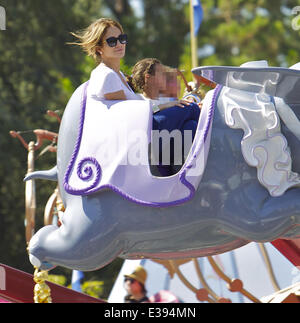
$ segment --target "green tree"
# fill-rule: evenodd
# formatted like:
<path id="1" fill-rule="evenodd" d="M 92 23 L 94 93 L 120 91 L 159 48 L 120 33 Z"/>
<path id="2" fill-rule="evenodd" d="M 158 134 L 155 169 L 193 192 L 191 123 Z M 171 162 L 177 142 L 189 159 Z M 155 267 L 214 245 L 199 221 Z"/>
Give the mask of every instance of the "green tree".
<path id="1" fill-rule="evenodd" d="M 146 0 L 140 1 L 141 12 L 137 15 L 136 9 L 131 6 L 131 1 L 127 0 L 105 0 L 104 2 L 116 19 L 119 20 L 130 37 L 125 62 L 129 65 L 134 65 L 140 59 L 147 57 L 155 57 L 159 59 L 165 64 L 176 67 L 178 66 L 184 46 L 184 39 L 189 30 L 189 24 L 188 19 L 184 13 L 184 9 L 187 5 L 187 2 L 182 0 L 170 0 L 166 1 L 156 0 Z"/>
<path id="2" fill-rule="evenodd" d="M 222 0 L 203 0 L 204 18 L 198 37 L 199 57 L 199 65 L 227 65 L 238 66 L 248 61 L 255 60 L 268 60 L 270 66 L 282 66 L 287 67 L 299 61 L 300 44 L 299 43 L 299 31 L 292 29 L 292 20 L 296 17 L 292 13 L 292 9 L 300 4 L 298 0 L 276 0 L 272 1 L 260 0 L 236 0 L 232 1 Z M 185 53 L 181 58 L 181 67 L 187 66 L 191 68 L 190 61 L 190 52 L 189 43 L 186 42 Z M 188 10 L 185 15 L 189 15 Z M 190 72 L 188 77 L 191 78 Z"/>
<path id="3" fill-rule="evenodd" d="M 82 72 L 79 67 L 83 60 L 82 53 L 71 48 L 65 44 L 73 39 L 68 32 L 85 26 L 100 8 L 99 3 L 95 6 L 95 1 L 67 0 L 62 1 L 58 0 L 43 2 L 32 0 L 22 1 L 10 0 L 0 3 L 5 8 L 7 19 L 6 30 L 0 32 L 0 86 L 1 90 L 0 99 L 0 122 L 1 126 L 0 147 L 0 234 L 1 238 L 0 251 L 0 261 L 30 271 L 31 267 L 27 259 L 24 235 L 24 184 L 22 180 L 26 171 L 26 151 L 18 142 L 9 136 L 9 131 L 13 129 L 26 131 L 38 128 L 43 128 L 54 131 L 58 131 L 58 123 L 44 116 L 47 109 L 63 109 L 68 99 L 66 83 L 67 78 L 73 84 L 78 86 L 81 82 Z M 54 186 L 45 182 L 37 182 L 37 190 L 39 194 L 37 215 L 40 220 L 43 213 L 43 207 Z M 46 169 L 55 165 L 55 155 L 46 154 L 36 161 L 36 168 Z M 26 140 L 34 140 L 33 134 L 26 134 Z"/>

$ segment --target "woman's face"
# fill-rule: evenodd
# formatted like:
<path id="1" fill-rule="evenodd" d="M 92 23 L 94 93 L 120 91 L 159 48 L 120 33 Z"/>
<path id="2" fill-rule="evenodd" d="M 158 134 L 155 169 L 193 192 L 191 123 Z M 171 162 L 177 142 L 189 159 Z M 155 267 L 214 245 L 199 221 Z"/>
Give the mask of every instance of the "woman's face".
<path id="1" fill-rule="evenodd" d="M 114 26 L 110 26 L 107 30 L 104 36 L 104 38 L 103 45 L 100 47 L 99 52 L 103 60 L 104 59 L 120 59 L 124 57 L 125 56 L 126 48 L 126 44 L 121 44 L 119 40 L 117 41 L 117 45 L 114 47 L 110 47 L 106 41 L 108 39 L 112 37 L 118 38 L 122 33 L 119 28 L 118 28 Z"/>
<path id="2" fill-rule="evenodd" d="M 124 283 L 124 286 L 128 294 L 133 295 L 141 293 L 142 289 L 142 287 L 139 282 L 133 279 L 126 279 Z"/>

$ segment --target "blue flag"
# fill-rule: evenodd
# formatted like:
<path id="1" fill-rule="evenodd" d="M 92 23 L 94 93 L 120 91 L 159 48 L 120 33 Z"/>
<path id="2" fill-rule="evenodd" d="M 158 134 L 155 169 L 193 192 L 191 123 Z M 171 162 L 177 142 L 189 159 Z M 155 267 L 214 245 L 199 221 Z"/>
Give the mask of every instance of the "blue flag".
<path id="1" fill-rule="evenodd" d="M 75 270 L 73 270 L 72 275 L 72 289 L 79 292 L 82 292 L 81 287 L 81 280 L 84 276 L 83 272 Z"/>
<path id="2" fill-rule="evenodd" d="M 194 23 L 195 37 L 198 34 L 201 24 L 203 20 L 203 9 L 200 0 L 193 0 L 194 18 Z"/>

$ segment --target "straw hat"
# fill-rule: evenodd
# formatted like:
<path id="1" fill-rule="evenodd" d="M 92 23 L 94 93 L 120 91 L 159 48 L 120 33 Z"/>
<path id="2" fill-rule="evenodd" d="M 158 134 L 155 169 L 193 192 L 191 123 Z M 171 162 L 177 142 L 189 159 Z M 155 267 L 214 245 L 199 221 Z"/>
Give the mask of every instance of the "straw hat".
<path id="1" fill-rule="evenodd" d="M 136 280 L 142 284 L 144 285 L 147 278 L 147 273 L 145 269 L 141 266 L 138 266 L 132 273 L 128 275 L 124 275 L 124 277 L 132 278 Z"/>

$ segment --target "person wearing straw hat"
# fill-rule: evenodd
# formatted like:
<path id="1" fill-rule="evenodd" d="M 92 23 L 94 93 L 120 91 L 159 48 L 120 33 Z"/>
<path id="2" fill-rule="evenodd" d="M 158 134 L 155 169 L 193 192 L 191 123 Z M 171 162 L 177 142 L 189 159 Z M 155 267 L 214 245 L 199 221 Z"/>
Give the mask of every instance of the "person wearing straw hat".
<path id="1" fill-rule="evenodd" d="M 145 284 L 147 277 L 147 273 L 145 269 L 141 266 L 139 266 L 135 268 L 135 269 L 131 274 L 125 275 L 124 276 L 124 287 L 127 291 L 128 295 L 125 296 L 125 303 L 140 303 L 149 302 L 149 300 L 147 296 L 146 297 L 147 292 L 145 288 Z"/>

